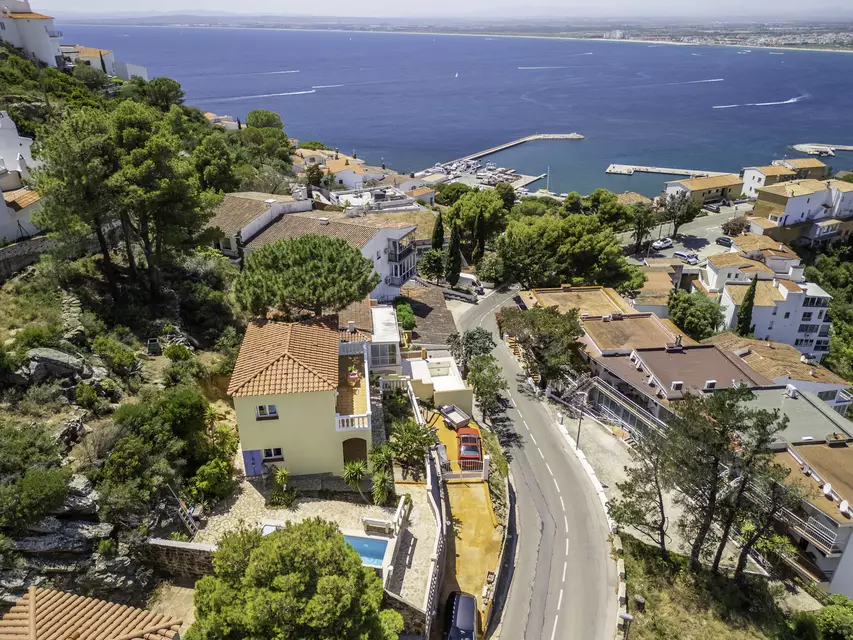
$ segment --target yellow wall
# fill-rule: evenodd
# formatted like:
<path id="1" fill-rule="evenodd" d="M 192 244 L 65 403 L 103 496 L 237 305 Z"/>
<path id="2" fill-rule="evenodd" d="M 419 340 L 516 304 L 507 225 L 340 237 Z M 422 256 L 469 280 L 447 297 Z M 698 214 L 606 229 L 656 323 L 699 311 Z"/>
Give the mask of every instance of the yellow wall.
<path id="1" fill-rule="evenodd" d="M 459 390 L 435 392 L 434 397 L 436 407 L 447 405 L 455 405 L 464 411 L 470 416 L 472 416 L 473 402 L 473 393 L 471 389 L 461 389 Z"/>
<path id="2" fill-rule="evenodd" d="M 342 442 L 351 438 L 360 438 L 366 441 L 368 452 L 371 447 L 371 435 L 370 430 L 337 432 L 335 428 L 335 391 L 291 394 L 273 396 L 237 397 L 233 399 L 243 452 L 281 446 L 285 460 L 282 464 L 294 475 L 329 473 L 340 475 L 344 469 Z M 256 407 L 263 404 L 275 404 L 279 416 L 278 420 L 256 420 Z"/>

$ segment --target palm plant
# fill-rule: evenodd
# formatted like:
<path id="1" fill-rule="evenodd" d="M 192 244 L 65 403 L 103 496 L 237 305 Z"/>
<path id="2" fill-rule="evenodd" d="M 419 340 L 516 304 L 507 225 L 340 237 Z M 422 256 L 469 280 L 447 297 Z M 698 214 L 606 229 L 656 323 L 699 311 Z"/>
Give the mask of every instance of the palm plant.
<path id="1" fill-rule="evenodd" d="M 394 482 L 392 474 L 385 470 L 377 470 L 373 472 L 372 480 L 373 486 L 372 491 L 373 501 L 376 506 L 381 506 L 387 504 L 388 500 L 394 493 Z"/>
<path id="2" fill-rule="evenodd" d="M 424 469 L 424 463 L 429 447 L 435 443 L 434 436 L 426 429 L 413 420 L 409 419 L 396 422 L 392 427 L 390 446 L 394 454 L 394 458 L 403 468 L 405 473 L 412 471 L 418 478 Z"/>
<path id="3" fill-rule="evenodd" d="M 353 460 L 346 463 L 342 476 L 342 478 L 349 487 L 357 490 L 363 500 L 368 502 L 363 493 L 361 487 L 361 483 L 366 476 L 368 471 L 366 462 L 362 460 Z"/>
<path id="4" fill-rule="evenodd" d="M 274 474 L 274 479 L 277 489 L 284 491 L 287 487 L 288 482 L 290 477 L 290 471 L 285 467 L 281 466 L 276 468 Z"/>
<path id="5" fill-rule="evenodd" d="M 374 470 L 374 473 L 381 471 L 391 472 L 393 468 L 394 454 L 392 448 L 387 442 L 372 449 L 369 455 L 371 468 Z"/>

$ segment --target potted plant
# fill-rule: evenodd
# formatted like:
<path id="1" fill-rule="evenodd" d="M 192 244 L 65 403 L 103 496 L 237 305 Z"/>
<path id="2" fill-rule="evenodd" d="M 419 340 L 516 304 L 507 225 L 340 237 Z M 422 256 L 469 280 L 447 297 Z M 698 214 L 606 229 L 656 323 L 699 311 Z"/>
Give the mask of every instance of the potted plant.
<path id="1" fill-rule="evenodd" d="M 350 386 L 354 386 L 359 380 L 361 375 L 359 369 L 354 365 L 349 365 L 348 370 L 347 381 Z"/>

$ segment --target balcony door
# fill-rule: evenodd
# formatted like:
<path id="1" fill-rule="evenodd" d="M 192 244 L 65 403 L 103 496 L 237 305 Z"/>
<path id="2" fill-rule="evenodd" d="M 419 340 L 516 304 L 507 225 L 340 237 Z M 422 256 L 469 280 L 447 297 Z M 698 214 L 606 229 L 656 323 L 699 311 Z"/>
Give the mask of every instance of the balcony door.
<path id="1" fill-rule="evenodd" d="M 342 444 L 344 465 L 351 461 L 362 461 L 367 462 L 367 442 L 362 438 L 352 438 L 345 440 Z"/>

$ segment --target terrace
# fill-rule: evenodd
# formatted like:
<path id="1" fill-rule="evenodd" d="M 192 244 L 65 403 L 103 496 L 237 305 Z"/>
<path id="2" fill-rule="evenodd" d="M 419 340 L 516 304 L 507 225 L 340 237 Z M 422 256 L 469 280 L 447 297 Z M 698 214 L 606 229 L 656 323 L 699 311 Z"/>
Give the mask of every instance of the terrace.
<path id="1" fill-rule="evenodd" d="M 369 371 L 366 361 L 365 352 L 362 343 L 341 343 L 346 345 L 355 344 L 361 352 L 356 355 L 339 355 L 338 382 L 336 404 L 336 431 L 369 430 L 371 426 L 370 395 L 369 384 Z M 358 380 L 351 381 L 349 377 L 351 373 L 358 373 Z"/>

